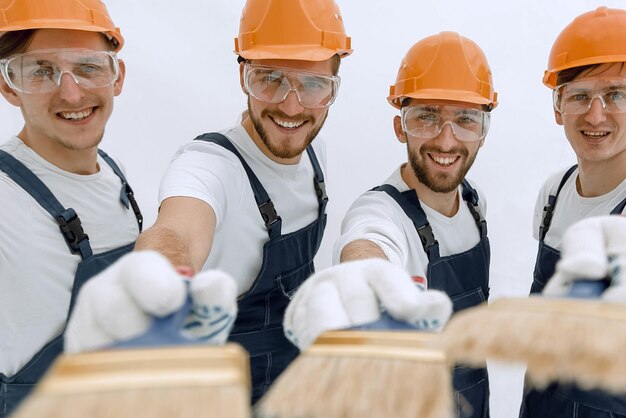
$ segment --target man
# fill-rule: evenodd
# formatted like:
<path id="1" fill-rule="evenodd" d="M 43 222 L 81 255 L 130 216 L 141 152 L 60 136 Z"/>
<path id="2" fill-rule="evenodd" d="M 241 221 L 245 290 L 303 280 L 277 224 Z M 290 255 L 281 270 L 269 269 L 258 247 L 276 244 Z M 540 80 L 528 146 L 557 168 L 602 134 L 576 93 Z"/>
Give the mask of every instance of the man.
<path id="1" fill-rule="evenodd" d="M 114 96 L 121 94 L 125 72 L 124 64 L 116 55 L 125 41 L 112 21 L 103 3 L 97 0 L 0 0 L 0 93 L 11 104 L 20 108 L 24 119 L 24 129 L 0 146 L 0 200 L 3 206 L 0 227 L 0 300 L 3 311 L 0 320 L 0 416 L 7 416 L 29 392 L 63 347 L 63 331 L 78 291 L 85 281 L 130 250 L 141 228 L 142 217 L 133 197 L 133 193 L 117 163 L 97 148 L 113 108 Z"/>
<path id="2" fill-rule="evenodd" d="M 601 8 L 579 16 L 562 31 L 553 45 L 543 80 L 545 85 L 552 89 L 556 123 L 563 126 L 565 134 L 577 157 L 577 165 L 557 173 L 548 179 L 540 192 L 535 209 L 534 236 L 540 242 L 531 293 L 542 292 L 553 295 L 562 293 L 564 277 L 559 273 L 549 283 L 560 255 L 564 231 L 573 224 L 588 217 L 622 213 L 626 204 L 626 64 L 626 10 Z M 543 391 L 530 390 L 524 395 L 521 416 L 526 417 L 607 417 L 626 416 L 626 397 L 609 395 L 598 391 L 584 391 L 578 388 L 553 385 Z"/>
<path id="3" fill-rule="evenodd" d="M 152 249 L 164 254 L 173 265 L 190 267 L 197 272 L 219 268 L 237 279 L 238 313 L 230 339 L 241 344 L 249 351 L 253 383 L 252 400 L 256 401 L 299 352 L 285 337 L 282 326 L 284 311 L 292 294 L 313 271 L 313 260 L 321 241 L 326 221 L 325 208 L 327 201 L 324 184 L 325 150 L 319 140 L 312 143 L 322 127 L 339 88 L 338 71 L 341 59 L 352 52 L 339 9 L 333 0 L 310 1 L 300 0 L 248 0 L 243 10 L 239 34 L 235 41 L 242 90 L 248 97 L 248 107 L 237 124 L 219 133 L 205 134 L 180 149 L 173 159 L 161 183 L 159 215 L 155 224 L 141 235 L 135 247 L 139 250 Z M 73 332 L 76 350 L 93 347 L 92 342 Z M 81 315 L 75 313 L 77 330 L 90 314 Z M 89 293 L 96 299 L 98 290 Z"/>
<path id="4" fill-rule="evenodd" d="M 489 65 L 481 49 L 472 41 L 453 32 L 443 32 L 419 41 L 409 50 L 402 62 L 388 101 L 402 113 L 394 118 L 396 138 L 407 146 L 408 160 L 380 186 L 360 196 L 348 211 L 342 224 L 342 233 L 335 246 L 335 262 L 353 261 L 349 267 L 345 267 L 335 280 L 355 283 L 368 270 L 353 260 L 381 258 L 403 268 L 409 275 L 426 279 L 429 288 L 447 292 L 456 311 L 479 304 L 487 299 L 489 290 L 488 281 L 490 251 L 487 236 L 484 198 L 464 179 L 487 135 L 491 111 L 497 104 Z M 464 402 L 459 403 L 459 416 L 488 417 L 488 383 L 485 369 L 456 368 L 454 386 L 472 406 L 463 409 Z M 329 311 L 336 311 L 333 302 L 347 305 L 348 293 L 339 291 L 342 296 L 334 299 L 324 290 L 314 289 L 308 283 L 301 293 L 308 292 L 315 296 L 297 295 L 288 313 L 288 327 L 298 339 L 312 340 L 297 322 L 312 314 L 305 311 L 324 299 Z M 422 309 L 429 310 L 434 321 L 426 328 L 436 328 L 445 324 L 444 301 L 436 295 L 421 302 Z M 377 295 L 392 315 L 398 317 L 392 310 L 396 301 L 390 302 L 383 287 L 402 286 L 380 275 L 370 280 L 377 289 Z M 321 326 L 311 319 L 312 329 L 336 328 L 331 319 Z M 390 269 L 386 274 L 401 280 L 401 276 Z M 375 281 L 389 282 L 386 286 L 374 285 Z"/>

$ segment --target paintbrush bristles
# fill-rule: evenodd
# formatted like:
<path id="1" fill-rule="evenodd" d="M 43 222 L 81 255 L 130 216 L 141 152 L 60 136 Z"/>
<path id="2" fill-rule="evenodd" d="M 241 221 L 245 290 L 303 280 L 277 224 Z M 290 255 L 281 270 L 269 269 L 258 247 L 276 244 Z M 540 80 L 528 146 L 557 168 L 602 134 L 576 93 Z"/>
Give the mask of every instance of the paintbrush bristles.
<path id="1" fill-rule="evenodd" d="M 261 418 L 360 418 L 364 417 L 379 418 L 448 418 L 452 416 L 452 401 L 450 371 L 445 362 L 431 359 L 408 358 L 394 359 L 388 357 L 356 355 L 351 357 L 345 350 L 341 355 L 317 355 L 306 352 L 296 359 L 274 384 L 267 395 L 260 402 L 256 411 Z"/>
<path id="2" fill-rule="evenodd" d="M 201 417 L 220 418 L 250 418 L 249 395 L 246 391 L 236 387 L 225 388 L 221 387 L 203 387 L 194 386 L 187 388 L 154 388 L 147 390 L 129 390 L 100 393 L 84 393 L 77 395 L 43 395 L 30 399 L 16 411 L 12 418 L 123 418 L 197 418 Z"/>
<path id="3" fill-rule="evenodd" d="M 60 356 L 33 393 L 16 412 L 13 418 L 192 418 L 204 417 L 223 418 L 247 418 L 251 417 L 248 354 L 237 344 L 227 344 L 223 346 L 211 346 L 205 345 L 111 350 Z"/>
<path id="4" fill-rule="evenodd" d="M 484 365 L 486 358 L 510 362 L 527 363 L 527 383 L 541 389 L 551 382 L 575 382 L 583 389 L 597 388 L 616 393 L 626 393 L 626 308 L 623 304 L 584 300 L 558 300 L 539 297 L 531 297 L 524 299 L 501 299 L 488 306 L 484 305 L 458 313 L 447 325 L 441 336 L 442 343 L 451 360 L 476 366 Z"/>

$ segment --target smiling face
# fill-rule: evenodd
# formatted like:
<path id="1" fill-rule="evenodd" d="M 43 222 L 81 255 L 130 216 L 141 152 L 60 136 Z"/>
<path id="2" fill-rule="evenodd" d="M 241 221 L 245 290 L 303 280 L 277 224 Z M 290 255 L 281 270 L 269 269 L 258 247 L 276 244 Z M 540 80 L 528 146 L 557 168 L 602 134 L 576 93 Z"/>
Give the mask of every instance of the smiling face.
<path id="1" fill-rule="evenodd" d="M 61 76 L 59 87 L 52 91 L 44 93 L 24 93 L 12 90 L 4 81 L 0 81 L 0 89 L 4 97 L 12 104 L 20 107 L 25 121 L 25 126 L 19 136 L 25 143 L 45 158 L 56 164 L 56 159 L 67 158 L 74 151 L 95 150 L 103 136 L 105 127 L 113 108 L 114 97 L 121 93 L 124 77 L 124 64 L 120 61 L 120 74 L 115 82 L 105 87 L 87 88 L 76 83 L 71 74 L 66 73 Z M 30 52 L 51 49 L 80 49 L 106 51 L 110 49 L 104 37 L 99 33 L 73 30 L 42 29 L 36 31 L 28 47 L 24 52 Z"/>
<path id="2" fill-rule="evenodd" d="M 432 191 L 438 193 L 449 193 L 455 190 L 461 183 L 475 160 L 478 151 L 484 140 L 474 141 L 459 141 L 453 134 L 452 127 L 448 124 L 444 125 L 439 135 L 431 139 L 418 138 L 404 132 L 400 116 L 395 116 L 394 121 L 394 128 L 398 139 L 403 143 L 407 143 L 408 160 L 414 176 L 417 181 Z M 457 106 L 480 109 L 482 106 L 461 102 L 411 99 L 402 105 L 409 106 L 420 104 L 440 106 L 445 110 L 445 106 Z M 409 184 L 412 188 L 416 186 Z"/>
<path id="3" fill-rule="evenodd" d="M 612 113 L 603 108 L 602 101 L 594 98 L 588 111 L 582 114 L 573 115 L 565 114 L 555 111 L 555 118 L 558 124 L 563 126 L 566 136 L 577 156 L 580 164 L 585 166 L 618 162 L 622 165 L 626 163 L 626 113 Z M 593 81 L 623 76 L 626 82 L 626 65 L 622 63 L 610 63 L 600 65 L 582 73 L 574 79 L 575 82 L 584 81 Z"/>
<path id="4" fill-rule="evenodd" d="M 268 103 L 257 99 L 247 92 L 244 86 L 243 75 L 244 64 L 242 62 L 241 67 L 242 87 L 248 96 L 248 118 L 242 122 L 244 126 L 262 152 L 274 161 L 285 163 L 290 163 L 298 161 L 302 153 L 318 134 L 324 123 L 328 113 L 328 108 L 307 108 L 301 105 L 295 91 L 291 91 L 281 103 Z M 275 67 L 297 71 L 299 70 L 328 76 L 332 76 L 332 59 L 325 61 L 316 62 L 292 60 L 253 60 L 250 64 L 268 67 Z"/>

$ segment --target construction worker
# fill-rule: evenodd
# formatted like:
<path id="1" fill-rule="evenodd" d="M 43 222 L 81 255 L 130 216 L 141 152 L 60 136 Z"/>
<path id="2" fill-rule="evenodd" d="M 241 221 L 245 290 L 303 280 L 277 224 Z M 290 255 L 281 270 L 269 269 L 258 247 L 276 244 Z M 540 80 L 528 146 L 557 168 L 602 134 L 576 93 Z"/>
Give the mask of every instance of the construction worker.
<path id="1" fill-rule="evenodd" d="M 116 97 L 122 92 L 126 66 L 115 54 L 123 47 L 124 39 L 112 21 L 104 4 L 98 0 L 0 0 L 0 93 L 10 104 L 20 108 L 24 119 L 24 126 L 18 134 L 0 145 L 0 198 L 3 214 L 0 227 L 0 303 L 4 312 L 0 317 L 0 416 L 7 416 L 30 391 L 63 347 L 63 331 L 77 293 L 86 280 L 131 250 L 141 228 L 142 217 L 119 163 L 98 149 Z"/>
<path id="2" fill-rule="evenodd" d="M 119 164 L 98 148 L 116 96 L 122 92 L 126 65 L 115 55 L 125 43 L 120 31 L 115 26 L 101 0 L 0 0 L 0 93 L 11 104 L 20 108 L 24 118 L 24 127 L 17 135 L 0 145 L 0 197 L 3 207 L 3 219 L 0 223 L 0 304 L 5 312 L 0 318 L 0 417 L 7 416 L 32 389 L 64 347 L 64 332 L 69 314 L 75 309 L 78 290 L 92 282 L 94 276 L 131 251 L 142 226 L 142 215 Z M 152 253 L 139 254 L 145 275 L 128 268 L 128 262 L 114 264 L 127 276 L 141 279 L 128 282 L 141 290 L 136 298 L 151 315 L 163 315 L 179 310 L 186 299 L 187 291 L 179 273 Z M 222 342 L 225 338 L 221 333 L 208 338 L 210 332 L 224 323 L 204 314 L 202 307 L 213 306 L 224 312 L 236 312 L 233 279 L 223 273 L 211 272 L 195 278 L 189 295 L 201 314 L 192 314 L 189 323 L 190 332 L 212 342 Z M 84 327 L 75 328 L 75 333 L 97 342 L 109 343 L 112 335 L 119 339 L 128 338 L 124 324 L 149 324 L 143 313 L 125 311 L 119 322 L 108 319 L 100 334 Z M 109 284 L 98 301 L 87 300 L 83 303 L 100 312 L 114 312 L 126 296 Z M 205 325 L 209 317 L 213 326 Z"/>
<path id="3" fill-rule="evenodd" d="M 411 47 L 401 63 L 396 82 L 392 85 L 388 101 L 402 113 L 393 118 L 396 138 L 407 147 L 408 161 L 395 170 L 383 185 L 366 192 L 353 203 L 343 220 L 341 235 L 335 245 L 334 261 L 358 267 L 354 260 L 381 258 L 403 268 L 409 275 L 422 278 L 430 289 L 438 289 L 449 294 L 455 312 L 487 301 L 489 293 L 488 277 L 490 253 L 485 218 L 485 199 L 465 177 L 487 135 L 491 112 L 497 104 L 490 68 L 484 54 L 476 43 L 454 32 L 443 32 L 421 40 Z M 340 297 L 330 297 L 324 288 L 316 289 L 307 283 L 300 293 L 308 292 L 312 295 L 297 294 L 288 312 L 288 329 L 298 339 L 313 340 L 297 322 L 302 322 L 302 317 L 310 316 L 310 329 L 321 330 L 336 327 L 331 320 L 319 325 L 321 314 L 314 315 L 304 310 L 316 305 L 315 299 L 325 299 L 325 305 L 350 303 L 342 301 L 357 299 L 345 293 L 350 291 L 338 285 Z M 458 403 L 458 416 L 489 417 L 489 389 L 486 369 L 459 368 L 455 369 L 454 384 L 464 401 Z M 444 299 L 434 295 L 421 302 L 421 309 L 432 311 L 424 317 L 431 319 L 425 328 L 437 328 L 446 322 Z M 340 264 L 337 268 L 336 282 L 348 281 L 352 288 L 362 270 Z M 391 314 L 400 319 L 417 315 L 395 314 L 392 306 L 402 300 L 384 295 L 390 290 L 380 289 L 377 294 Z M 351 313 L 358 323 L 361 316 L 373 316 L 364 311 Z M 389 279 L 387 284 L 378 288 L 399 286 Z M 373 281 L 384 281 L 380 273 Z M 389 271 L 387 275 L 394 277 L 402 276 Z M 343 310 L 327 308 L 331 312 Z"/>
<path id="4" fill-rule="evenodd" d="M 325 208 L 328 200 L 324 181 L 326 161 L 324 144 L 316 138 L 338 93 L 340 81 L 338 72 L 341 60 L 352 52 L 350 38 L 346 35 L 340 10 L 334 0 L 248 0 L 244 7 L 234 48 L 238 57 L 241 88 L 247 96 L 247 107 L 236 124 L 217 133 L 204 134 L 182 147 L 173 158 L 160 186 L 160 210 L 156 223 L 142 234 L 136 244 L 138 250 L 156 250 L 165 255 L 174 266 L 187 266 L 196 272 L 219 268 L 237 279 L 238 314 L 229 340 L 242 344 L 250 354 L 253 385 L 252 400 L 256 401 L 274 380 L 298 354 L 298 349 L 285 338 L 282 325 L 284 311 L 292 294 L 314 270 L 313 259 L 320 245 L 326 222 Z M 73 347 L 77 352 L 92 343 L 74 332 Z M 77 309 L 75 315 L 76 329 L 94 315 Z M 96 285 L 82 293 L 80 298 L 87 300 L 100 292 Z M 119 269 L 111 269 L 110 276 L 121 274 Z M 90 311 L 89 303 L 84 303 L 84 311 Z M 102 283 L 113 281 L 104 277 Z"/>
<path id="5" fill-rule="evenodd" d="M 534 236 L 540 242 L 531 293 L 541 292 L 547 284 L 544 294 L 561 294 L 564 277 L 559 274 L 552 279 L 561 250 L 564 231 L 574 223 L 588 217 L 623 213 L 626 202 L 626 64 L 626 10 L 600 7 L 575 18 L 559 35 L 552 48 L 543 81 L 552 91 L 556 123 L 562 125 L 566 136 L 577 157 L 577 164 L 553 175 L 544 183 L 537 200 L 534 217 Z M 525 393 L 521 410 L 521 417 L 621 417 L 626 416 L 626 396 L 617 396 L 597 391 L 584 391 L 577 387 L 553 385 L 542 391 L 530 390 Z"/>

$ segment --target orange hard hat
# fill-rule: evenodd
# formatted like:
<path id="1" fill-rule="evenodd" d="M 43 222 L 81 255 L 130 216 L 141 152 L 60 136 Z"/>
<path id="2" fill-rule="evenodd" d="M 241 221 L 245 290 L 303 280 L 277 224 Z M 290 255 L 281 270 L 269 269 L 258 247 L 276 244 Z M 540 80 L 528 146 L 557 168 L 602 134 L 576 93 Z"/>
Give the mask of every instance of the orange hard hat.
<path id="1" fill-rule="evenodd" d="M 574 19 L 558 36 L 551 50 L 548 62 L 548 69 L 544 71 L 543 83 L 554 90 L 557 83 L 558 72 L 571 68 L 595 64 L 618 62 L 626 62 L 626 10 L 618 9 L 610 9 L 606 7 L 600 7 L 595 10 L 583 14 Z"/>
<path id="2" fill-rule="evenodd" d="M 235 40 L 235 53 L 245 59 L 288 59 L 310 61 L 324 61 L 336 54 L 343 57 L 352 53 L 350 37 L 346 36 L 342 17 L 338 6 L 334 0 L 248 0 L 243 9 L 238 36 Z"/>
<path id="3" fill-rule="evenodd" d="M 397 76 L 395 84 L 390 87 L 390 94 L 387 99 L 393 106 L 399 109 L 403 98 L 451 100 L 485 105 L 495 109 L 497 105 L 497 94 L 494 90 L 491 71 L 484 53 L 476 43 L 454 32 L 442 32 L 436 35 L 430 36 L 419 41 L 411 47 L 402 61 Z"/>
<path id="4" fill-rule="evenodd" d="M 34 29 L 69 29 L 103 33 L 110 39 L 115 51 L 119 51 L 123 46 L 124 40 L 119 29 L 114 24 L 102 0 L 0 0 L 0 34 L 7 32 Z"/>

